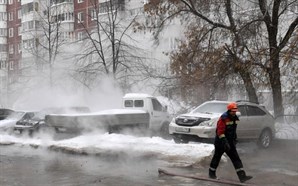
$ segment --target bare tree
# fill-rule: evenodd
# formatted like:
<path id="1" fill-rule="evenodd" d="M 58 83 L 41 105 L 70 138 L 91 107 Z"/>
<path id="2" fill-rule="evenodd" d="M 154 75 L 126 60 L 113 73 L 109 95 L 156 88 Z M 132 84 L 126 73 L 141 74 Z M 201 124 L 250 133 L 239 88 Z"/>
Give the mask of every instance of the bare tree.
<path id="1" fill-rule="evenodd" d="M 297 32 L 298 17 L 296 13 L 289 17 L 287 15 L 289 8 L 297 4 L 297 0 L 289 1 L 282 1 L 278 0 L 266 1 L 262 0 L 256 1 L 243 1 L 243 2 L 228 0 L 215 1 L 195 0 L 154 0 L 147 4 L 146 9 L 151 13 L 155 15 L 165 15 L 161 22 L 161 27 L 168 20 L 179 15 L 192 15 L 191 18 L 196 17 L 210 27 L 209 30 L 217 30 L 217 32 L 221 32 L 224 37 L 220 37 L 222 45 L 229 57 L 230 61 L 229 65 L 233 68 L 234 72 L 240 75 L 243 81 L 250 100 L 258 102 L 256 92 L 251 75 L 255 70 L 255 66 L 261 67 L 268 76 L 273 95 L 274 107 L 274 112 L 276 116 L 283 114 L 282 98 L 280 74 L 280 54 L 292 37 L 294 32 Z M 254 37 L 257 38 L 256 34 L 263 43 L 260 49 L 250 43 L 250 39 Z M 288 25 L 282 25 L 282 23 L 287 16 Z M 244 35 L 248 31 L 253 31 L 248 35 Z M 256 31 L 262 32 L 259 35 Z M 260 53 L 264 54 L 262 58 L 261 57 Z M 267 31 L 264 32 L 264 26 Z M 253 25 L 256 28 L 252 29 Z M 252 33 L 255 32 L 255 37 Z M 218 35 L 213 36 L 218 38 Z"/>
<path id="2" fill-rule="evenodd" d="M 66 42 L 62 36 L 63 32 L 63 29 L 61 29 L 61 22 L 63 21 L 59 15 L 68 12 L 59 12 L 56 6 L 52 6 L 55 1 L 41 1 L 37 4 L 35 4 L 37 19 L 33 20 L 35 28 L 33 31 L 27 31 L 26 34 L 30 39 L 26 41 L 26 45 L 25 50 L 32 55 L 32 57 L 34 60 L 38 69 L 45 71 L 45 68 L 49 70 L 49 81 L 51 88 L 53 85 L 53 81 L 54 63 L 58 55 L 62 52 L 61 48 Z"/>
<path id="3" fill-rule="evenodd" d="M 86 85 L 88 85 L 99 76 L 104 75 L 112 76 L 116 80 L 125 84 L 129 75 L 137 74 L 138 67 L 144 58 L 142 56 L 142 50 L 137 46 L 137 42 L 133 38 L 131 34 L 132 30 L 132 26 L 137 18 L 138 14 L 137 14 L 132 17 L 127 16 L 125 0 L 112 0 L 101 3 L 98 1 L 90 1 L 90 5 L 87 15 L 85 19 L 77 18 L 80 23 L 83 35 L 81 40 L 83 47 L 78 55 L 77 54 L 79 68 L 77 70 L 83 80 L 81 80 Z"/>
<path id="4" fill-rule="evenodd" d="M 297 34 L 298 16 L 296 13 L 293 17 L 287 17 L 291 20 L 286 28 L 281 27 L 282 16 L 286 11 L 289 7 L 289 5 L 296 3 L 297 5 L 297 1 L 289 1 L 287 2 L 279 0 L 275 0 L 270 3 L 264 0 L 259 0 L 259 7 L 262 14 L 262 20 L 265 24 L 267 31 L 268 41 L 269 45 L 267 49 L 269 56 L 269 60 L 265 62 L 263 67 L 266 71 L 268 73 L 271 87 L 273 96 L 274 106 L 274 112 L 276 116 L 282 115 L 284 111 L 282 104 L 282 92 L 281 87 L 282 89 L 281 83 L 280 76 L 281 78 L 280 69 L 280 65 L 281 61 L 280 58 L 280 54 L 290 40 L 290 39 L 295 31 Z M 285 33 L 281 33 L 281 29 L 285 29 Z"/>

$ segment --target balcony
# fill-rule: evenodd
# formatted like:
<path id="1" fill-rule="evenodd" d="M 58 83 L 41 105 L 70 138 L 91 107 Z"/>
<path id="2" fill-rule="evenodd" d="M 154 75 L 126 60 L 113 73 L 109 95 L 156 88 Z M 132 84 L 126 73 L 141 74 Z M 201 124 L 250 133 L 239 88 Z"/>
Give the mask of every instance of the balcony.
<path id="1" fill-rule="evenodd" d="M 58 15 L 64 13 L 73 13 L 74 11 L 74 7 L 73 2 L 64 2 L 62 3 L 51 5 L 51 15 L 53 16 Z"/>

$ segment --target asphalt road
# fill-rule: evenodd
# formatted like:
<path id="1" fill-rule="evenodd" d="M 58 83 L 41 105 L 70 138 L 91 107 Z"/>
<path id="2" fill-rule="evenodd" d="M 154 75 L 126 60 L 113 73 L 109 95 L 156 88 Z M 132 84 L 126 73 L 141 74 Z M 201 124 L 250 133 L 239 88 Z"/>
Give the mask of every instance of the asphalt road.
<path id="1" fill-rule="evenodd" d="M 102 186 L 156 186 L 154 185 L 170 186 L 221 185 L 225 185 L 179 177 L 166 176 L 158 175 L 158 168 L 166 169 L 174 172 L 194 175 L 207 176 L 207 173 L 211 157 L 208 157 L 202 161 L 194 165 L 185 167 L 158 160 L 153 157 L 130 158 L 123 155 L 112 157 L 88 156 L 67 154 L 59 152 L 49 151 L 47 149 L 35 148 L 31 148 L 18 145 L 11 145 L 7 146 L 0 146 L 0 185 L 9 186 L 53 186 L 57 185 L 62 186 L 69 186 L 78 185 L 91 186 L 95 185 Z M 274 142 L 270 148 L 265 150 L 259 150 L 254 143 L 239 144 L 239 153 L 247 173 L 255 177 L 248 183 L 253 183 L 257 185 L 284 186 L 298 186 L 298 141 L 283 141 L 279 140 Z M 227 162 L 222 161 L 218 169 L 217 175 L 222 179 L 238 180 L 235 172 L 229 159 Z"/>
<path id="2" fill-rule="evenodd" d="M 262 186 L 298 186 L 298 141 L 290 140 L 275 140 L 272 145 L 267 149 L 259 149 L 255 143 L 248 143 L 238 144 L 238 151 L 244 165 L 244 169 L 245 169 L 248 175 L 252 175 L 253 179 L 247 182 L 255 185 Z M 198 164 L 187 169 L 175 168 L 170 170 L 180 173 L 191 174 L 201 176 L 207 176 L 207 172 L 211 158 L 210 156 L 203 161 Z M 238 179 L 234 169 L 231 161 L 228 158 L 226 162 L 221 161 L 221 162 L 217 170 L 217 176 L 221 179 L 225 179 L 238 181 Z M 216 186 L 225 184 L 210 183 L 203 181 L 197 181 L 193 184 L 198 185 L 212 185 Z M 175 177 L 175 179 L 180 179 L 182 178 Z M 183 185 L 182 183 L 178 185 Z"/>

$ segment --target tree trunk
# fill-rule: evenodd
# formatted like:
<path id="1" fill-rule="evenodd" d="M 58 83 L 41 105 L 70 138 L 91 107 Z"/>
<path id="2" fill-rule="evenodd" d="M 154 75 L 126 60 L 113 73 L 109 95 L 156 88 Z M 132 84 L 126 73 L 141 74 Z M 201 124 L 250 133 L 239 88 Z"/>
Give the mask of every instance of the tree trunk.
<path id="1" fill-rule="evenodd" d="M 284 110 L 282 105 L 283 101 L 282 96 L 280 76 L 279 61 L 279 55 L 273 54 L 271 56 L 271 61 L 272 67 L 269 72 L 269 78 L 272 91 L 273 99 L 274 114 L 276 118 L 284 114 Z"/>
<path id="2" fill-rule="evenodd" d="M 253 85 L 249 72 L 244 70 L 240 70 L 239 73 L 244 82 L 244 84 L 246 91 L 248 95 L 249 101 L 256 103 L 259 103 L 255 88 Z"/>

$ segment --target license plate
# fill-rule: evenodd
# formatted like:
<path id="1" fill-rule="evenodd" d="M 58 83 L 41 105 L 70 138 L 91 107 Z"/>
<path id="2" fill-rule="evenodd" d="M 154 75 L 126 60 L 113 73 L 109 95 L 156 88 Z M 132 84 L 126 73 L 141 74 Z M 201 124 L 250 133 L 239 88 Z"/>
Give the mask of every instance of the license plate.
<path id="1" fill-rule="evenodd" d="M 179 132 L 183 132 L 187 133 L 190 132 L 190 128 L 177 127 L 176 129 L 175 127 L 175 131 Z"/>

